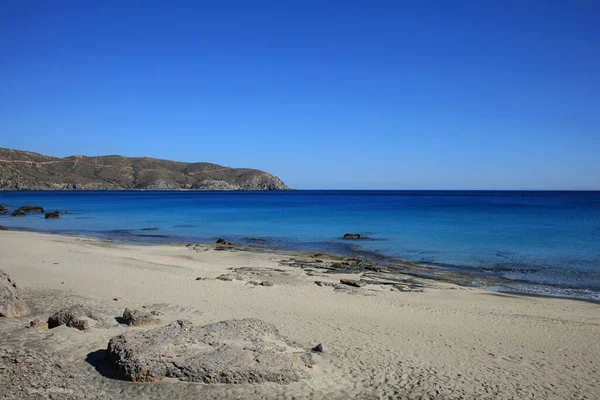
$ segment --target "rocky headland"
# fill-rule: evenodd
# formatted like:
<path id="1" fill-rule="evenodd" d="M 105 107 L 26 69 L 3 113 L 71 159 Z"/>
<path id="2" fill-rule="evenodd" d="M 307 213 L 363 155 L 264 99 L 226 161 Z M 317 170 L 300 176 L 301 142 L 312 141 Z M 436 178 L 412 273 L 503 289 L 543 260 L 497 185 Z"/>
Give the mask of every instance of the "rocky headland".
<path id="1" fill-rule="evenodd" d="M 0 190 L 183 190 L 289 190 L 285 183 L 272 174 L 255 169 L 241 168 L 234 168 L 203 162 L 189 163 L 143 157 L 127 157 L 116 155 L 90 157 L 78 155 L 62 158 L 53 157 L 31 152 L 0 148 Z"/>

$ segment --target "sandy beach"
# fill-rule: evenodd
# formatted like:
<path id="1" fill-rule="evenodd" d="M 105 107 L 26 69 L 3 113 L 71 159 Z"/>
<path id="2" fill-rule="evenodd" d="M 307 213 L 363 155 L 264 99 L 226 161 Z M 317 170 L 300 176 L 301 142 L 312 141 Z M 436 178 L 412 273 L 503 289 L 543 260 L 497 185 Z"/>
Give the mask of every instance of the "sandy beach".
<path id="1" fill-rule="evenodd" d="M 172 398 L 231 399 L 269 398 L 278 399 L 385 399 L 417 398 L 464 399 L 600 399 L 600 305 L 588 302 L 503 294 L 418 278 L 419 291 L 394 291 L 390 286 L 371 284 L 359 288 L 330 286 L 345 278 L 361 278 L 356 274 L 330 274 L 283 265 L 290 255 L 242 251 L 216 251 L 214 245 L 126 245 L 91 239 L 25 232 L 1 231 L 0 236 L 0 269 L 8 273 L 21 289 L 23 299 L 31 309 L 30 316 L 0 319 L 0 348 L 42 350 L 72 366 L 113 398 L 157 399 Z M 270 383 L 255 385 L 210 385 L 179 382 L 169 379 L 154 383 L 133 383 L 106 377 L 97 361 L 110 338 L 130 330 L 153 329 L 149 327 L 128 327 L 113 320 L 127 308 L 140 309 L 145 307 L 160 314 L 160 327 L 180 318 L 201 325 L 229 319 L 256 318 L 275 324 L 283 335 L 308 350 L 321 342 L 325 352 L 312 355 L 316 365 L 310 370 L 311 378 L 285 385 Z M 47 319 L 56 309 L 78 303 L 89 305 L 113 324 L 108 328 L 84 332 L 63 326 L 49 330 L 25 328 L 32 319 Z M 224 281 L 213 278 L 233 271 L 242 279 Z M 274 286 L 248 285 L 250 281 L 270 281 Z"/>

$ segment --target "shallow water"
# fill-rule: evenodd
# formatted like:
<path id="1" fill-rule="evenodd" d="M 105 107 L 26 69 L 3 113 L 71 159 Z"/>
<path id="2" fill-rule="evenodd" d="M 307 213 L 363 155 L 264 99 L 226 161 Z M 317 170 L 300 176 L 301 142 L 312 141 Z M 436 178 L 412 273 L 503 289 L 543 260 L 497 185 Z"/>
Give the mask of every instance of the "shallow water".
<path id="1" fill-rule="evenodd" d="M 56 220 L 46 220 L 41 214 L 31 214 L 25 217 L 0 216 L 0 225 L 15 228 L 132 240 L 148 243 L 210 241 L 222 236 L 234 242 L 247 242 L 249 237 L 267 240 L 264 245 L 301 250 L 323 251 L 344 254 L 367 251 L 405 259 L 421 261 L 467 272 L 478 271 L 512 280 L 502 289 L 600 300 L 600 192 L 484 192 L 462 191 L 301 191 L 279 192 L 138 192 L 0 192 L 0 204 L 16 207 L 23 205 L 41 205 L 49 211 L 56 209 L 72 212 Z M 340 238 L 349 231 L 368 235 L 370 240 L 348 241 Z"/>

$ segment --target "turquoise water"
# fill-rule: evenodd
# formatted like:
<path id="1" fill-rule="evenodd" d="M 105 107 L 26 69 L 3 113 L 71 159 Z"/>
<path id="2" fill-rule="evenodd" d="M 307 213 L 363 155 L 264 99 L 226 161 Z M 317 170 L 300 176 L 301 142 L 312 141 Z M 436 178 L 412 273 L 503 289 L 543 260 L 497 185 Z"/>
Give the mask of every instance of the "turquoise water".
<path id="1" fill-rule="evenodd" d="M 42 215 L 34 214 L 21 218 L 0 215 L 0 225 L 14 228 L 149 242 L 178 242 L 213 241 L 220 237 L 243 243 L 250 237 L 266 239 L 266 245 L 305 250 L 324 251 L 344 254 L 368 251 L 468 272 L 476 271 L 505 279 L 502 289 L 600 300 L 600 192 L 358 191 L 224 192 L 148 192 L 0 192 L 0 204 L 16 207 L 23 205 L 40 205 L 49 210 L 59 209 L 71 212 L 57 220 L 45 220 Z M 369 236 L 371 240 L 349 241 L 340 239 L 345 232 L 355 232 Z M 142 230 L 154 227 L 158 230 Z"/>

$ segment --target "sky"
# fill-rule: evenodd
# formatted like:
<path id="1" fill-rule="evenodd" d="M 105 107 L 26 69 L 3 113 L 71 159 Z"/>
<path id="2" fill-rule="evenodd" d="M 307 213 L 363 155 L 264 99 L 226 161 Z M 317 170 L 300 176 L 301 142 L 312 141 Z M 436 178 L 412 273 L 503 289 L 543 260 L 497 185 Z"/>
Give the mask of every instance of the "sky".
<path id="1" fill-rule="evenodd" d="M 583 0 L 547 1 L 308 1 L 105 1 L 5 1 L 0 3 L 0 146 L 62 157 L 75 154 L 145 156 L 183 161 L 205 161 L 235 167 L 249 167 L 269 171 L 298 189 L 600 189 L 600 2 Z"/>

